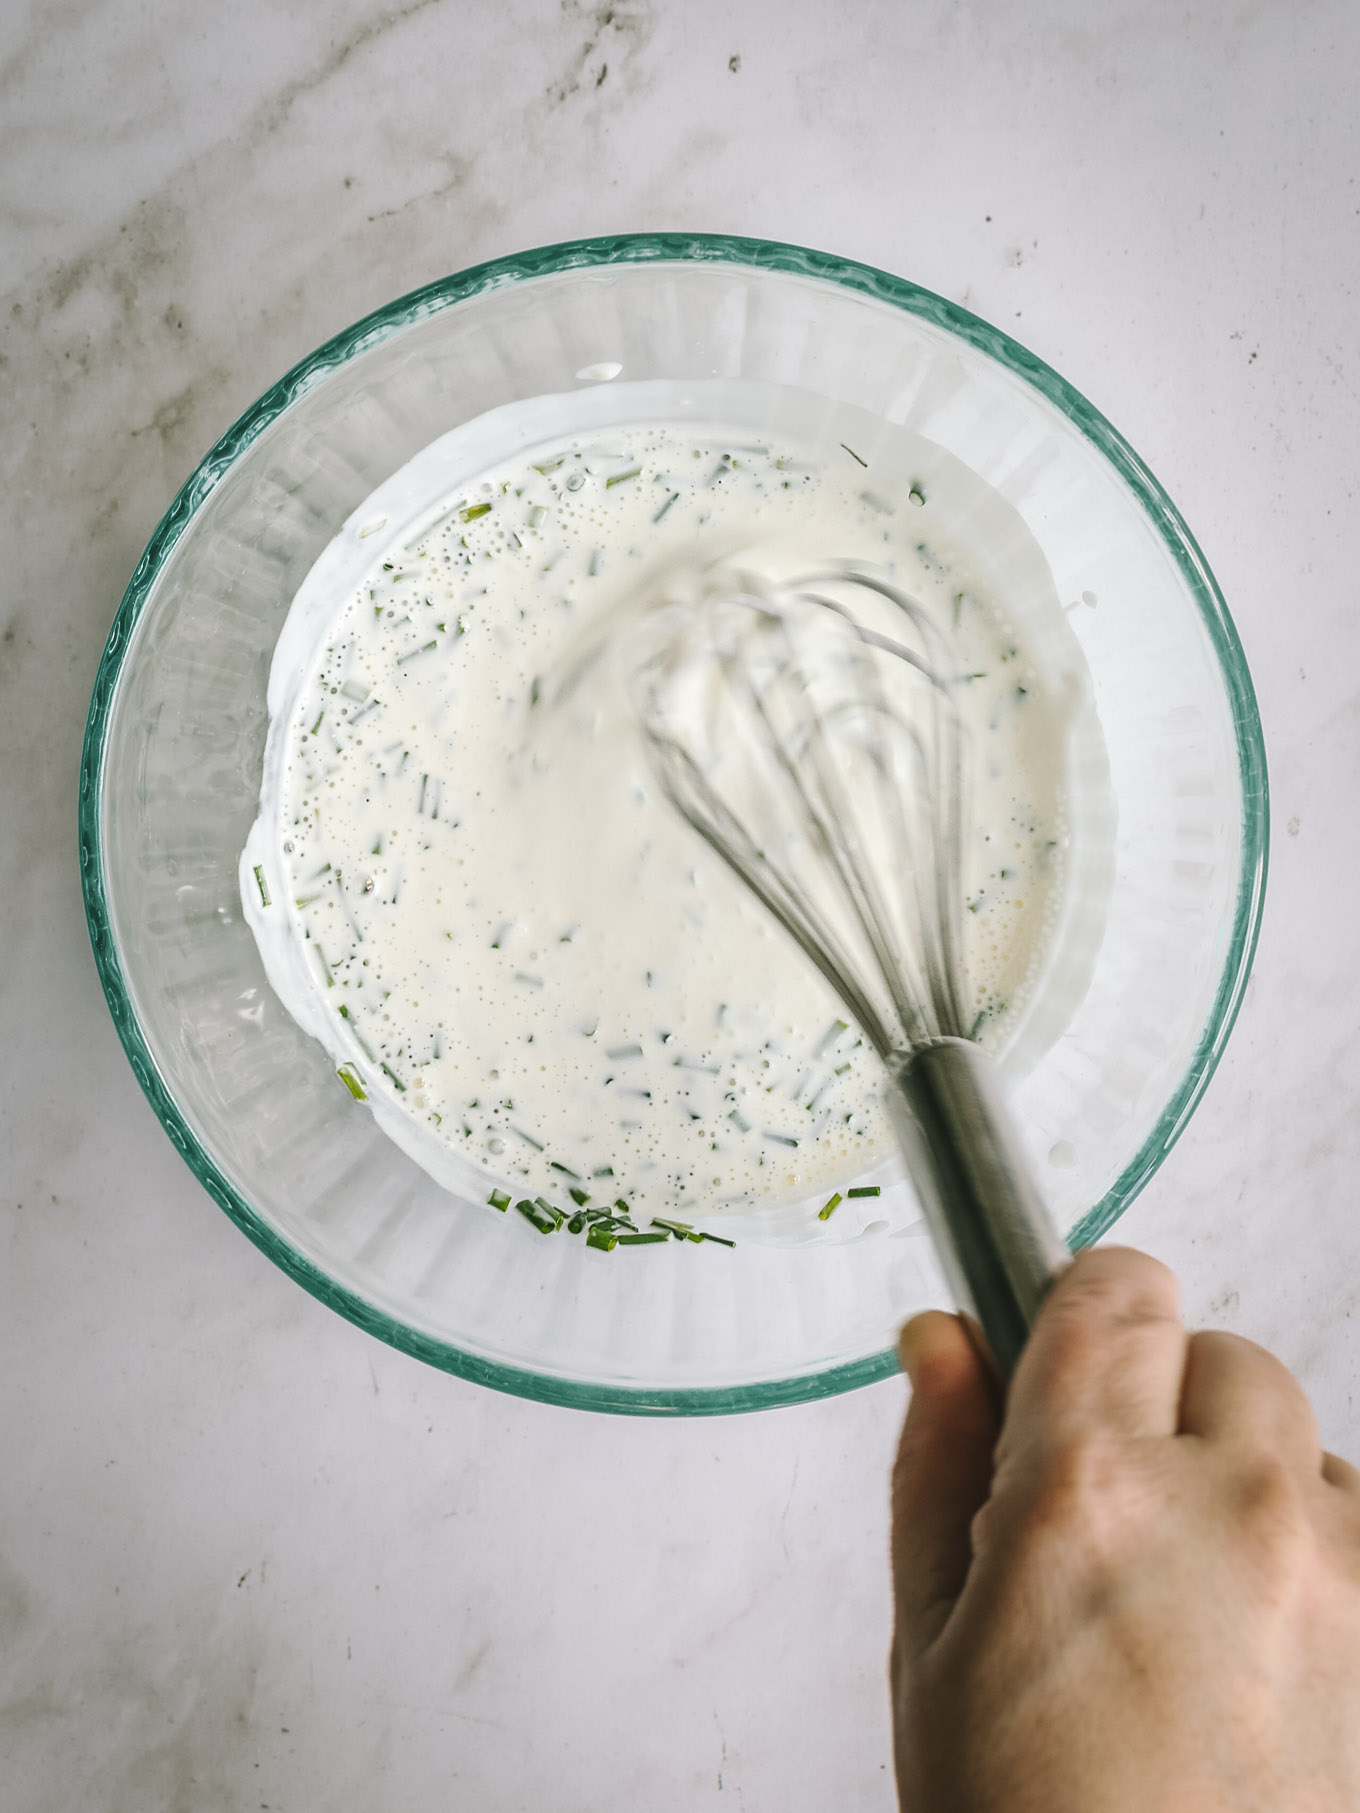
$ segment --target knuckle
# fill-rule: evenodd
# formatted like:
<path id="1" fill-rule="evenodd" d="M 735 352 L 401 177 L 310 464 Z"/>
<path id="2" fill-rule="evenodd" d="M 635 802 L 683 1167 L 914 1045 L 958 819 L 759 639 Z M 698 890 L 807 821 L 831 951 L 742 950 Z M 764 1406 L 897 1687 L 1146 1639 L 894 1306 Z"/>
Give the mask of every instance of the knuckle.
<path id="1" fill-rule="evenodd" d="M 1097 1432 L 1064 1438 L 1046 1451 L 1041 1465 L 1029 1483 L 1023 1517 L 1024 1541 L 1036 1547 L 1058 1546 L 1068 1563 L 1081 1563 L 1089 1568 L 1115 1565 L 1130 1545 L 1143 1496 L 1125 1447 Z"/>
<path id="2" fill-rule="evenodd" d="M 1262 1544 L 1284 1548 L 1306 1541 L 1311 1544 L 1312 1523 L 1302 1483 L 1294 1469 L 1275 1454 L 1254 1455 L 1240 1463 L 1233 1482 L 1234 1498 L 1238 1519 Z"/>
<path id="3" fill-rule="evenodd" d="M 1050 1299 L 1054 1309 L 1072 1303 L 1084 1314 L 1096 1312 L 1122 1320 L 1164 1319 L 1178 1314 L 1178 1288 L 1174 1275 L 1163 1264 L 1147 1255 L 1120 1248 L 1093 1249 L 1078 1255 Z"/>

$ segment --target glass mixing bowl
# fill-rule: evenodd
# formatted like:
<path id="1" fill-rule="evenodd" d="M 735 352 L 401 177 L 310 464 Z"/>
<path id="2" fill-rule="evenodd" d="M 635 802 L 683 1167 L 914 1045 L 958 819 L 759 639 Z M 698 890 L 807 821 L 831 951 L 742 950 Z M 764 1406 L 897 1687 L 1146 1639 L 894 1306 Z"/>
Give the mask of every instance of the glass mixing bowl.
<path id="1" fill-rule="evenodd" d="M 162 1124 L 208 1191 L 262 1251 L 325 1303 L 404 1351 L 462 1376 L 538 1399 L 618 1412 L 707 1413 L 763 1408 L 849 1389 L 894 1371 L 893 1339 L 904 1316 L 943 1295 L 925 1234 L 870 1226 L 857 1239 L 590 1252 L 443 1192 L 354 1106 L 321 1047 L 301 1032 L 271 994 L 237 894 L 237 861 L 258 805 L 271 654 L 290 601 L 314 561 L 356 506 L 421 448 L 456 425 L 507 402 L 586 389 L 620 370 L 630 380 L 751 379 L 796 389 L 912 428 L 952 454 L 1003 495 L 1039 545 L 1089 669 L 1117 816 L 1108 904 L 1087 987 L 1063 1031 L 1012 1091 L 1017 1117 L 1046 1193 L 1073 1246 L 1092 1241 L 1117 1218 L 1169 1151 L 1207 1084 L 1238 1010 L 1256 940 L 1266 868 L 1267 788 L 1259 719 L 1240 645 L 1211 573 L 1175 508 L 1118 433 L 1052 370 L 998 331 L 928 291 L 859 264 L 780 244 L 710 236 L 649 235 L 571 243 L 491 262 L 404 297 L 332 340 L 282 379 L 215 446 L 172 504 L 137 567 L 110 634 L 94 690 L 81 775 L 80 844 L 86 907 L 99 976 L 130 1061 Z"/>

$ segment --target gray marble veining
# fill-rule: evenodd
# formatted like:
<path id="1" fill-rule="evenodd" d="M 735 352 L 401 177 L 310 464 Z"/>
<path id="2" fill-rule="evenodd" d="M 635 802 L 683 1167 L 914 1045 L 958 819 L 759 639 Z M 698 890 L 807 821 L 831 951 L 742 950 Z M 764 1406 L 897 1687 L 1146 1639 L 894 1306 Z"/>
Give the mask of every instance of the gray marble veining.
<path id="1" fill-rule="evenodd" d="M 0 27 L 0 486 L 7 556 L 0 594 L 0 856 L 3 866 L 0 1260 L 0 1798 L 8 1813 L 306 1810 L 866 1809 L 892 1805 L 884 1667 L 888 1632 L 885 1479 L 903 1394 L 895 1385 L 765 1418 L 656 1425 L 574 1415 L 495 1396 L 428 1371 L 339 1322 L 267 1265 L 200 1191 L 145 1107 L 107 1018 L 88 954 L 76 872 L 73 799 L 86 704 L 104 636 L 138 552 L 192 464 L 259 391 L 330 333 L 407 288 L 485 257 L 583 233 L 679 226 L 781 237 L 857 255 L 960 299 L 1047 357 L 1117 422 L 1182 507 L 1226 590 L 1258 682 L 1272 766 L 1276 838 L 1265 933 L 1240 1027 L 1192 1127 L 1120 1229 L 1181 1272 L 1190 1314 L 1264 1340 L 1302 1373 L 1330 1445 L 1360 1457 L 1360 1225 L 1355 1214 L 1360 599 L 1354 423 L 1360 379 L 1360 123 L 1349 92 L 1360 18 L 1339 0 L 1279 8 L 982 1 L 843 9 L 826 0 L 618 0 L 421 0 L 393 8 L 341 0 L 320 15 L 258 0 L 225 10 L 73 0 L 8 7 Z"/>

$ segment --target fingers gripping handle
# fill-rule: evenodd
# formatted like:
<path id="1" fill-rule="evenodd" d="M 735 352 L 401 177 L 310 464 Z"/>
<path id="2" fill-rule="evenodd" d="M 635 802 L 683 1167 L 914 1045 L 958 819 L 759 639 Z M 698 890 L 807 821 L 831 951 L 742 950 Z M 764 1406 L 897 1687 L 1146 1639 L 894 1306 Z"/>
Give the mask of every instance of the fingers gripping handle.
<path id="1" fill-rule="evenodd" d="M 987 1054 L 967 1039 L 942 1039 L 908 1052 L 890 1064 L 889 1110 L 938 1255 L 959 1307 L 979 1324 L 1003 1380 L 1010 1377 L 1047 1290 L 1069 1257 L 1034 1183 Z"/>

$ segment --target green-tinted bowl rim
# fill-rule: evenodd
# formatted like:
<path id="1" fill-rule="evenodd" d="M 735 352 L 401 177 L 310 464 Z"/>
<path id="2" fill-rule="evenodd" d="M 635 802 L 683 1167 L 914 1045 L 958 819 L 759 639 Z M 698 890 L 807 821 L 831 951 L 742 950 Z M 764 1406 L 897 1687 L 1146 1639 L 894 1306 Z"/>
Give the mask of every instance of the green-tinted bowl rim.
<path id="1" fill-rule="evenodd" d="M 1009 369 L 1063 412 L 1129 484 L 1183 575 L 1216 653 L 1233 714 L 1243 803 L 1242 860 L 1230 943 L 1213 1004 L 1187 1073 L 1140 1151 L 1068 1237 L 1074 1247 L 1090 1244 L 1108 1229 L 1144 1186 L 1182 1132 L 1214 1072 L 1240 1008 L 1259 932 L 1266 878 L 1269 817 L 1265 752 L 1256 698 L 1240 642 L 1214 577 L 1182 517 L 1145 464 L 1101 413 L 1045 363 L 996 328 L 927 289 L 858 262 L 779 242 L 706 234 L 638 234 L 567 242 L 493 260 L 423 287 L 378 310 L 330 340 L 280 379 L 219 439 L 176 496 L 139 560 L 116 615 L 95 681 L 82 758 L 79 805 L 79 845 L 84 900 L 96 966 L 120 1038 L 139 1082 L 169 1136 L 210 1195 L 269 1258 L 323 1303 L 401 1351 L 474 1382 L 542 1402 L 623 1414 L 720 1414 L 789 1405 L 843 1392 L 889 1377 L 898 1367 L 891 1350 L 821 1371 L 727 1388 L 646 1389 L 575 1381 L 495 1363 L 408 1328 L 328 1277 L 261 1218 L 201 1146 L 160 1076 L 131 1006 L 106 907 L 101 829 L 102 767 L 110 714 L 130 636 L 161 568 L 194 514 L 241 453 L 293 402 L 332 370 L 368 347 L 474 295 L 535 277 L 583 267 L 680 261 L 731 264 L 818 278 L 891 304 L 952 333 Z"/>

